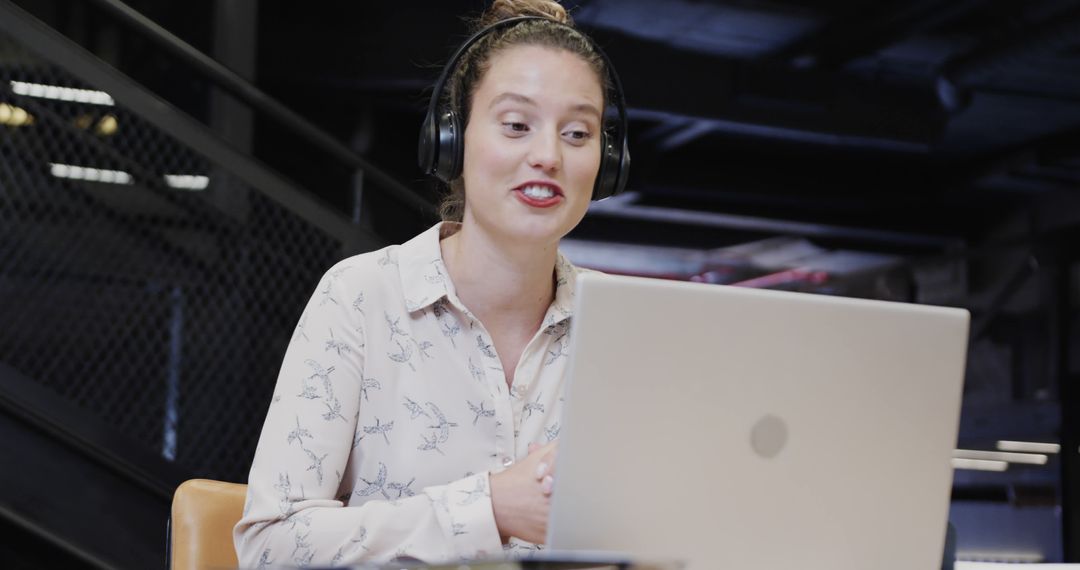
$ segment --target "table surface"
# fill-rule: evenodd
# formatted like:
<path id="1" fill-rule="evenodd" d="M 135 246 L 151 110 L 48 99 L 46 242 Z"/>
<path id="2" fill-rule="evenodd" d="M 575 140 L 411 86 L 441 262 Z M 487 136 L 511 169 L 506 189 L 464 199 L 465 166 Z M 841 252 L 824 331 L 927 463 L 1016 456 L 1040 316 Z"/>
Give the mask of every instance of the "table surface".
<path id="1" fill-rule="evenodd" d="M 1022 568 L 1032 568 L 1040 570 L 1076 570 L 1080 569 L 1080 564 L 1016 564 L 956 561 L 955 566 L 955 570 L 998 570 Z"/>

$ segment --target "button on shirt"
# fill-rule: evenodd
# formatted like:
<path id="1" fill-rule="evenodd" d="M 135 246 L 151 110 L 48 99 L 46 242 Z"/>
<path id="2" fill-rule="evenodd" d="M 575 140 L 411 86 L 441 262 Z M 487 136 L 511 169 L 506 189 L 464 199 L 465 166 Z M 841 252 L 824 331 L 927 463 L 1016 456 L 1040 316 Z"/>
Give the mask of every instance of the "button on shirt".
<path id="1" fill-rule="evenodd" d="M 529 443 L 547 443 L 558 437 L 575 275 L 580 272 L 559 253 L 555 267 L 556 293 L 540 328 L 522 352 L 510 389 L 490 335 L 456 295 L 441 255 L 439 240 L 457 227 L 443 222 L 402 245 L 345 259 L 326 272 L 304 311 L 287 349 L 253 463 L 243 517 L 233 531 L 241 567 L 335 565 L 409 557 L 431 562 L 474 558 L 501 553 L 504 548 L 494 523 L 488 474 L 503 470 L 527 454 Z M 535 548 L 513 539 L 508 548 Z"/>

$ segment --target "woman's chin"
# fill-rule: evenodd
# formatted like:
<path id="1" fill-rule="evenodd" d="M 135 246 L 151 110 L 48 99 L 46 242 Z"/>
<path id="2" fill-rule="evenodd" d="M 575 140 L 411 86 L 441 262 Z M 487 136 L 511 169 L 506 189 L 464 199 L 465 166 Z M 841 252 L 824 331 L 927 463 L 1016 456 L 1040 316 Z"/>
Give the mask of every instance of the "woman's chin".
<path id="1" fill-rule="evenodd" d="M 573 212 L 566 202 L 554 208 L 546 209 L 524 209 L 515 204 L 511 207 L 487 212 L 488 215 L 474 216 L 475 212 L 466 212 L 465 223 L 473 222 L 494 239 L 512 246 L 517 244 L 544 245 L 556 243 L 574 228 L 584 216 L 585 212 Z"/>
<path id="2" fill-rule="evenodd" d="M 520 244 L 543 245 L 557 242 L 572 229 L 573 225 L 558 216 L 527 216 L 525 217 L 511 217 L 497 222 L 495 232 L 501 240 L 505 240 L 510 244 Z"/>
<path id="3" fill-rule="evenodd" d="M 545 241 L 558 241 L 573 230 L 582 221 L 585 211 L 578 214 L 567 209 L 560 212 L 551 212 L 555 215 L 528 215 L 516 218 L 511 224 L 507 224 L 514 233 L 521 235 L 523 239 L 529 239 Z"/>

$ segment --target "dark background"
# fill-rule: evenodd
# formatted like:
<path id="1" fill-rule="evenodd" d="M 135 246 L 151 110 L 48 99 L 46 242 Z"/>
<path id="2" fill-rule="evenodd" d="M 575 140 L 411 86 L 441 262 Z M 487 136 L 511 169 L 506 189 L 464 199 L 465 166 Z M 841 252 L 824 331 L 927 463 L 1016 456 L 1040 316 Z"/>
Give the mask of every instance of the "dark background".
<path id="1" fill-rule="evenodd" d="M 772 1 L 588 0 L 563 4 L 614 61 L 626 89 L 633 160 L 628 194 L 595 207 L 569 243 L 599 269 L 723 283 L 766 277 L 773 288 L 965 307 L 974 316 L 959 447 L 990 450 L 1000 438 L 1060 442 L 1064 451 L 1037 468 L 1013 465 L 1004 473 L 958 471 L 952 498 L 960 551 L 969 558 L 1079 560 L 1075 414 L 1080 338 L 1075 334 L 1080 283 L 1080 4 L 1073 0 Z M 111 147 L 138 157 L 149 171 L 213 173 L 209 197 L 174 198 L 167 188 L 150 188 L 185 216 L 151 215 L 122 200 L 100 211 L 109 224 L 131 214 L 126 241 L 90 246 L 78 256 L 89 266 L 110 268 L 113 258 L 142 259 L 153 271 L 85 270 L 52 264 L 74 239 L 48 230 L 62 210 L 91 207 L 83 202 L 35 206 L 17 191 L 41 171 L 37 149 L 59 152 L 71 145 L 27 135 L 51 115 L 59 126 L 84 116 L 62 105 L 40 103 L 32 128 L 9 128 L 0 146 L 9 169 L 0 179 L 8 244 L 37 243 L 0 250 L 0 299 L 7 322 L 38 323 L 33 343 L 15 326 L 0 338 L 0 358 L 29 388 L 45 388 L 39 407 L 52 422 L 67 425 L 76 414 L 157 458 L 167 457 L 147 488 L 195 475 L 243 482 L 284 343 L 320 271 L 344 253 L 314 231 L 285 220 L 295 208 L 244 198 L 245 216 L 219 215 L 225 187 L 255 196 L 262 190 L 220 154 L 191 144 L 162 125 L 144 126 L 138 112 L 122 119 Z M 432 83 L 483 2 L 284 2 L 132 0 L 130 7 L 212 57 L 431 202 L 441 191 L 415 167 L 416 138 Z M 237 101 L 192 65 L 96 0 L 20 0 L 14 3 L 169 106 L 163 113 L 206 125 L 231 147 L 375 237 L 367 247 L 406 240 L 432 223 L 368 176 L 359 185 L 356 167 L 320 148 L 277 117 Z M 112 555 L 88 553 L 76 531 L 56 530 L 10 498 L 0 517 L 19 540 L 5 541 L 0 554 L 30 560 L 48 543 L 90 565 Z M 66 327 L 27 307 L 131 302 L 125 326 L 72 325 L 63 340 L 55 332 Z M 25 80 L 40 68 L 16 54 L 35 45 L 0 51 L 5 79 Z M 182 406 L 179 432 L 158 421 L 169 408 L 169 383 L 147 383 L 151 377 L 178 378 Z M 23 291 L 34 283 L 60 283 L 83 293 L 91 273 L 97 288 L 94 301 L 65 297 L 60 285 L 39 298 Z M 217 282 L 250 284 L 229 303 L 209 303 Z M 171 458 L 159 444 L 167 432 L 180 438 Z M 146 343 L 125 343 L 145 319 Z M 182 272 L 162 269 L 176 250 Z M 611 244 L 636 246 L 614 260 Z M 211 363 L 230 372 L 199 376 Z M 130 405 L 141 398 L 154 403 L 140 412 Z M 2 89 L 0 102 L 24 103 Z M 73 351 L 56 364 L 60 344 Z M 89 109 L 94 125 L 106 111 Z M 185 333 L 167 333 L 181 321 Z"/>

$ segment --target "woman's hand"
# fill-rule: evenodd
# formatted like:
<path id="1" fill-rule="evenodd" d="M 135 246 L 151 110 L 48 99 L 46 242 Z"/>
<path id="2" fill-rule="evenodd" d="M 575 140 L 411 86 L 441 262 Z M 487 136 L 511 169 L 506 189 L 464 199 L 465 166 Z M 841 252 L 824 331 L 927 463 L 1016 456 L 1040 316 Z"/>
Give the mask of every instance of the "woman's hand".
<path id="1" fill-rule="evenodd" d="M 541 489 L 545 496 L 550 497 L 553 489 L 554 471 L 555 462 L 557 451 L 557 441 L 544 446 L 534 443 L 530 443 L 528 450 L 530 454 L 542 449 L 546 449 L 546 455 L 542 458 L 540 463 L 537 468 L 536 477 L 541 486 Z"/>
<path id="2" fill-rule="evenodd" d="M 541 446 L 530 443 L 528 455 L 506 470 L 490 475 L 491 496 L 496 525 L 504 543 L 511 536 L 536 544 L 543 543 L 546 534 L 557 442 Z"/>

